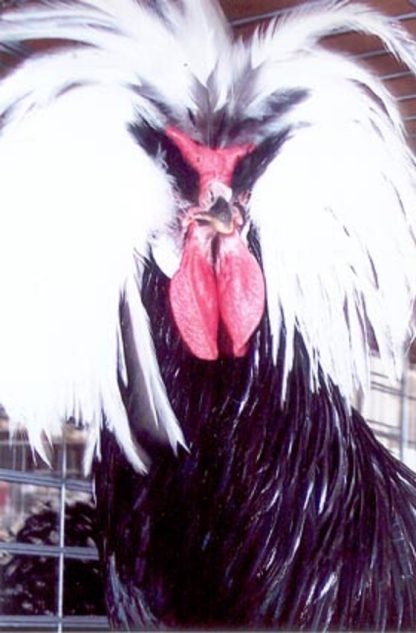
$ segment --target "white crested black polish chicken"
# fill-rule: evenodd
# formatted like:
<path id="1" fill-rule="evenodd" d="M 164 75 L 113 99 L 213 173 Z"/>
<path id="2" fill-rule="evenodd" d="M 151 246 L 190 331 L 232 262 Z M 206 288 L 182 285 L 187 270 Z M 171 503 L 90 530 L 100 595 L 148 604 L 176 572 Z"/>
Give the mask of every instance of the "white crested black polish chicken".
<path id="1" fill-rule="evenodd" d="M 34 2 L 1 14 L 0 48 L 9 66 L 0 83 L 0 399 L 13 427 L 25 426 L 34 449 L 47 459 L 45 443 L 69 419 L 90 429 L 86 459 L 92 466 L 96 483 L 100 553 L 105 583 L 105 600 L 111 626 L 124 630 L 163 628 L 243 628 L 317 630 L 413 630 L 416 626 L 416 483 L 414 475 L 377 442 L 353 405 L 356 395 L 367 390 L 370 345 L 376 346 L 389 372 L 399 376 L 404 352 L 411 339 L 411 317 L 416 288 L 416 220 L 415 165 L 394 100 L 378 78 L 353 58 L 327 49 L 321 39 L 348 29 L 377 36 L 386 49 L 416 74 L 416 45 L 396 21 L 356 2 L 310 2 L 244 41 L 234 38 L 217 4 L 208 0 L 89 0 Z"/>

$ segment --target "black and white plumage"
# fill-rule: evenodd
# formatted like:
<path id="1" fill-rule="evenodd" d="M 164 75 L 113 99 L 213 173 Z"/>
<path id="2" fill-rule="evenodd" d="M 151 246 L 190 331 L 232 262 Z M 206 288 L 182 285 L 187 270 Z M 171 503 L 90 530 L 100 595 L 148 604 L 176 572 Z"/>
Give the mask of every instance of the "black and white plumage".
<path id="1" fill-rule="evenodd" d="M 94 460 L 107 607 L 112 625 L 119 628 L 229 626 L 316 629 L 410 629 L 416 625 L 416 485 L 414 476 L 379 445 L 352 406 L 356 393 L 367 391 L 370 340 L 375 341 L 387 368 L 397 376 L 411 335 L 410 320 L 416 287 L 415 208 L 415 167 L 395 102 L 377 78 L 350 58 L 321 47 L 321 38 L 348 29 L 377 35 L 386 48 L 416 73 L 416 46 L 397 23 L 360 4 L 341 2 L 311 3 L 243 43 L 233 39 L 215 2 L 178 1 L 90 0 L 83 2 L 44 2 L 2 15 L 0 30 L 4 51 L 27 56 L 0 83 L 1 134 L 0 139 L 0 290 L 2 298 L 0 338 L 0 399 L 14 426 L 25 425 L 34 448 L 46 457 L 44 443 L 70 417 L 91 429 L 87 461 Z M 19 44 L 48 39 L 49 49 L 36 54 Z"/>

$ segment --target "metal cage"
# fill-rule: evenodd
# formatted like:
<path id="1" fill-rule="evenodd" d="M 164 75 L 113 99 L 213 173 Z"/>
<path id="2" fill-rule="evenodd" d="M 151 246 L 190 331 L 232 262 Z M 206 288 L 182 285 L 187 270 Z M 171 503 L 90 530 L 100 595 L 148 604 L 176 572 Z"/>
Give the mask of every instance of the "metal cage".
<path id="1" fill-rule="evenodd" d="M 102 582 L 98 561 L 98 554 L 92 536 L 94 528 L 93 490 L 91 481 L 83 477 L 82 464 L 84 437 L 81 431 L 68 427 L 63 442 L 51 447 L 51 467 L 35 460 L 26 438 L 20 437 L 10 442 L 6 421 L 2 421 L 0 429 L 0 630 L 104 630 L 109 629 L 104 612 Z"/>

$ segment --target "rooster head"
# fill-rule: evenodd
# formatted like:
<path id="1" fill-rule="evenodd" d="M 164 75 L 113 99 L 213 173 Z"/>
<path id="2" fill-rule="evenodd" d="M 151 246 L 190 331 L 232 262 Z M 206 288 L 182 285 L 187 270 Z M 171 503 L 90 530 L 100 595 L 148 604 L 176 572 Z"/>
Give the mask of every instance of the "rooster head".
<path id="1" fill-rule="evenodd" d="M 0 22 L 0 39 L 5 54 L 19 55 L 19 60 L 0 82 L 0 234 L 0 295 L 2 299 L 0 339 L 0 399 L 13 423 L 25 425 L 35 448 L 44 455 L 43 443 L 69 418 L 89 426 L 91 454 L 99 449 L 99 429 L 105 423 L 114 433 L 133 465 L 144 469 L 121 393 L 124 387 L 140 395 L 141 417 L 174 447 L 186 443 L 165 389 L 142 295 L 143 273 L 150 260 L 168 277 L 170 314 L 187 353 L 211 364 L 223 356 L 240 358 L 256 347 L 256 331 L 265 318 L 271 335 L 266 351 L 275 364 L 285 332 L 281 401 L 293 363 L 295 342 L 300 335 L 308 356 L 309 385 L 315 392 L 323 380 L 336 385 L 348 403 L 367 386 L 370 341 L 375 341 L 387 368 L 399 374 L 403 352 L 410 339 L 409 326 L 416 286 L 415 168 L 397 106 L 379 78 L 351 58 L 321 46 L 322 38 L 348 28 L 375 36 L 415 74 L 416 47 L 407 33 L 395 22 L 358 3 L 333 2 L 309 3 L 244 40 L 234 37 L 216 2 L 187 0 L 144 3 L 131 0 L 90 0 L 70 3 L 39 3 L 3 13 Z M 46 50 L 31 53 L 22 42 L 51 42 Z"/>

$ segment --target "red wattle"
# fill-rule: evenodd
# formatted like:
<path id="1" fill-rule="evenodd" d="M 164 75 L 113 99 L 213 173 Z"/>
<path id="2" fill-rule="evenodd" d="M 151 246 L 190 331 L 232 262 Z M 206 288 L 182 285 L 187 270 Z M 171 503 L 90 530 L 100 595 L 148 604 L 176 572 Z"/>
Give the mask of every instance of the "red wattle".
<path id="1" fill-rule="evenodd" d="M 261 320 L 265 305 L 265 293 L 263 277 L 259 265 L 242 241 L 237 231 L 227 236 L 217 236 L 218 244 L 215 266 L 212 260 L 212 246 L 213 232 L 210 227 L 193 224 L 189 228 L 185 242 L 182 260 L 178 271 L 171 280 L 170 291 L 170 301 L 174 318 L 182 338 L 194 355 L 205 360 L 214 360 L 218 358 L 218 335 L 220 318 L 226 329 L 232 344 L 232 352 L 235 357 L 242 357 L 246 352 L 248 341 Z"/>
<path id="2" fill-rule="evenodd" d="M 265 290 L 262 272 L 256 260 L 242 241 L 237 231 L 231 235 L 222 237 L 220 241 L 219 250 L 216 261 L 217 290 L 220 315 L 233 344 L 233 354 L 237 357 L 241 357 L 246 353 L 248 341 L 261 320 L 265 307 Z"/>
<path id="3" fill-rule="evenodd" d="M 190 225 L 186 239 L 181 264 L 179 269 L 172 279 L 170 286 L 170 302 L 174 318 L 181 335 L 190 350 L 196 357 L 206 360 L 215 360 L 218 356 L 218 348 L 217 344 L 219 320 L 219 313 L 215 275 L 211 259 L 211 236 L 208 237 L 206 227 Z"/>

